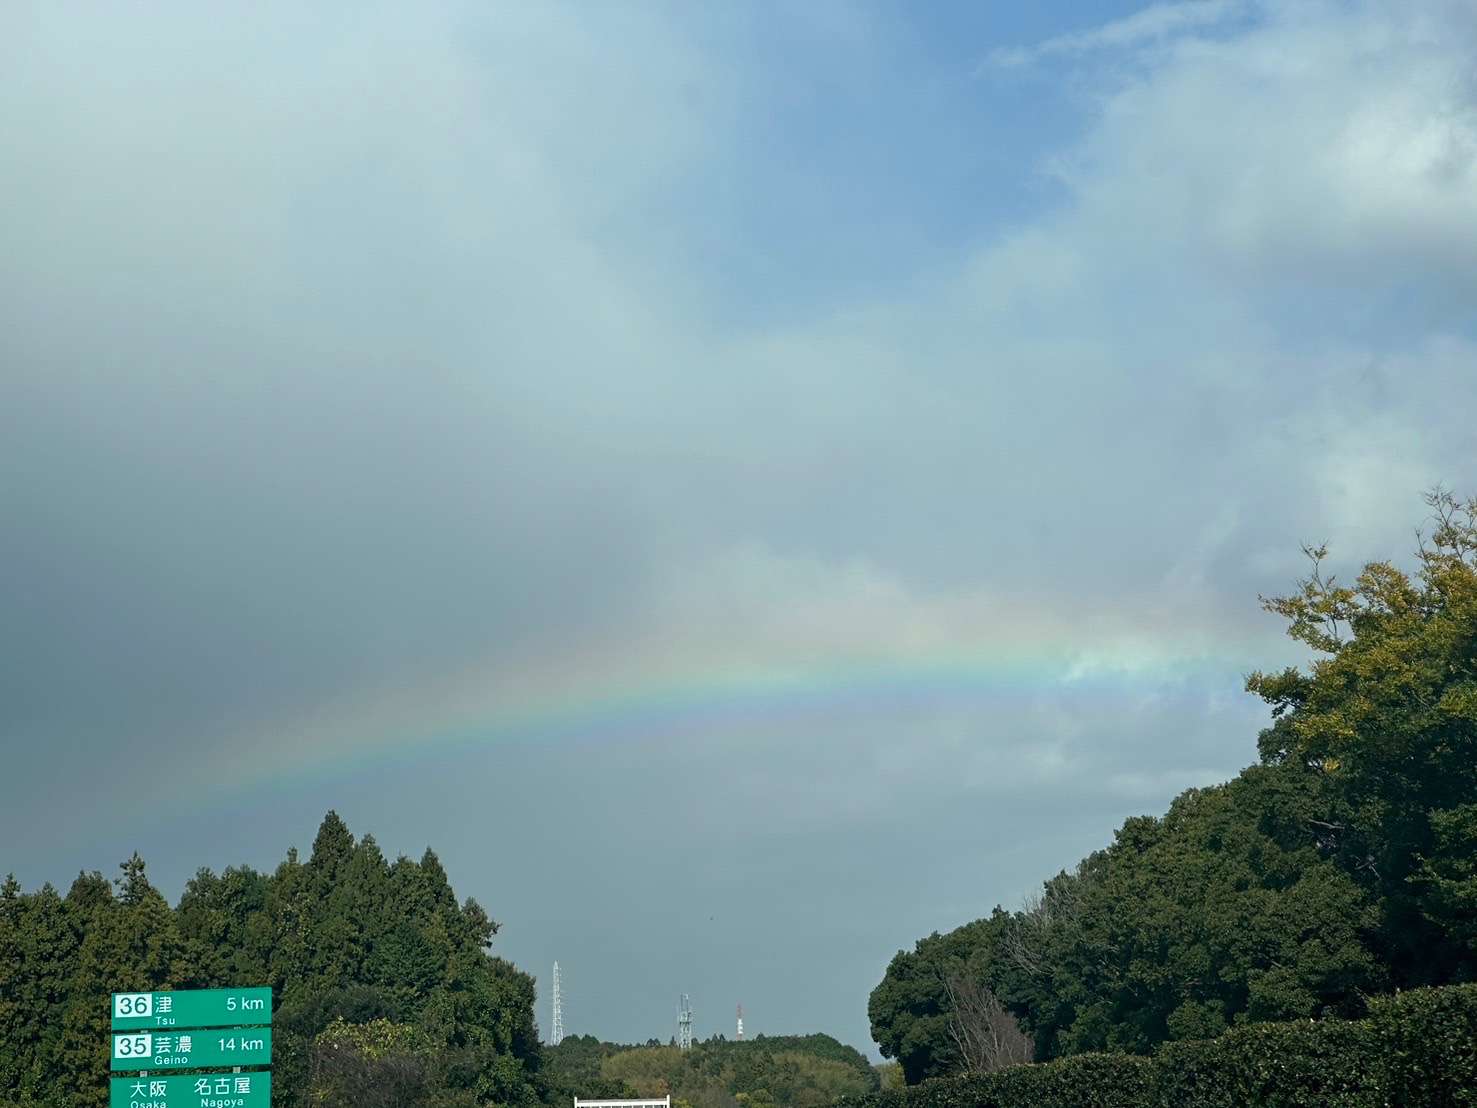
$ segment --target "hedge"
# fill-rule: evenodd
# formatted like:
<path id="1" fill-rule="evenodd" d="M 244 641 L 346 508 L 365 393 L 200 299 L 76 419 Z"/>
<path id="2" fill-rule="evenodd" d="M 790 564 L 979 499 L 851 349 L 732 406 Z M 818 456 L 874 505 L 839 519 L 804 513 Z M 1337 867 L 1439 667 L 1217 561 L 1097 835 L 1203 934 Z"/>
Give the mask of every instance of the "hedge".
<path id="1" fill-rule="evenodd" d="M 1384 1108 L 1379 1069 L 1379 1042 L 1367 1021 L 1328 1021 L 1245 1025 L 1212 1040 L 1166 1043 L 1155 1057 L 1158 1104 L 1206 1108 Z"/>
<path id="2" fill-rule="evenodd" d="M 836 1108 L 1477 1108 L 1477 988 L 1476 984 L 1415 990 L 1374 1001 L 1367 1019 L 1355 1021 L 1329 1020 L 1244 1025 L 1212 1040 L 1169 1043 L 1153 1056 L 1086 1054 L 1042 1064 L 1017 1066 L 993 1074 L 934 1079 L 910 1088 L 842 1099 Z"/>
<path id="3" fill-rule="evenodd" d="M 1477 1108 L 1477 984 L 1454 987 L 1421 989 L 1378 1000 L 1371 1004 L 1370 1020 L 1380 1045 L 1384 1085 L 1390 1104 L 1396 1108 Z"/>
<path id="4" fill-rule="evenodd" d="M 1154 1097 L 1153 1060 L 1125 1054 L 1083 1054 L 1044 1065 L 1020 1065 L 992 1074 L 929 1081 L 909 1089 L 892 1091 L 895 1100 L 858 1098 L 848 1102 L 866 1108 L 1013 1108 L 1017 1105 L 1030 1105 L 1034 1108 L 1140 1108 Z"/>

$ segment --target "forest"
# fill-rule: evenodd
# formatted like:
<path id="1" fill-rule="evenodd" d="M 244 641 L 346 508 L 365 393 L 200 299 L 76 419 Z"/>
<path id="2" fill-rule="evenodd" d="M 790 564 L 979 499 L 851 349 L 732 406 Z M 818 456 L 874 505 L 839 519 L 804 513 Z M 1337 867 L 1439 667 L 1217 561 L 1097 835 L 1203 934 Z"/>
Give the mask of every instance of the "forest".
<path id="1" fill-rule="evenodd" d="M 744 1041 L 729 1041 L 719 1037 L 694 1043 L 690 1050 L 679 1050 L 675 1043 L 626 1046 L 601 1042 L 589 1035 L 566 1037 L 558 1046 L 545 1048 L 545 1075 L 550 1088 L 562 1087 L 582 1096 L 672 1096 L 674 1108 L 820 1108 L 842 1098 L 877 1091 L 879 1077 L 862 1054 L 827 1035 L 760 1036 Z"/>
<path id="2" fill-rule="evenodd" d="M 149 882 L 142 859 L 131 857 L 113 883 L 97 872 L 80 874 L 64 894 L 49 885 L 27 894 L 8 878 L 0 896 L 0 1104 L 100 1108 L 108 1102 L 109 992 L 270 984 L 273 992 L 273 1100 L 282 1105 L 536 1105 L 549 1093 L 540 1076 L 533 979 L 486 950 L 498 926 L 474 900 L 458 901 L 435 853 L 388 862 L 370 834 L 357 840 L 332 811 L 325 817 L 306 862 L 291 852 L 271 875 L 243 867 L 198 871 L 173 908 Z"/>
<path id="3" fill-rule="evenodd" d="M 738 1043 L 715 1038 L 681 1052 L 673 1045 L 625 1046 L 574 1035 L 552 1048 L 537 1041 L 534 979 L 486 950 L 498 927 L 474 900 L 458 901 L 435 853 L 388 862 L 370 834 L 356 840 L 336 813 L 327 813 L 306 862 L 291 853 L 271 875 L 242 867 L 196 873 L 173 908 L 148 881 L 143 860 L 132 857 L 114 882 L 95 872 L 80 874 L 64 895 L 49 885 L 25 894 L 11 877 L 0 891 L 0 1104 L 25 1108 L 108 1103 L 109 992 L 269 984 L 273 992 L 273 1103 L 335 1108 L 567 1105 L 573 1096 L 667 1095 L 681 1108 L 814 1108 L 878 1089 L 878 1076 L 862 1054 L 826 1035 L 764 1036 Z"/>
<path id="4" fill-rule="evenodd" d="M 1262 600 L 1314 658 L 1309 667 L 1250 673 L 1245 686 L 1269 705 L 1272 721 L 1258 739 L 1259 760 L 1228 783 L 1185 791 L 1162 816 L 1129 818 L 1109 845 L 1047 881 L 1030 902 L 921 939 L 893 959 L 869 999 L 872 1032 L 884 1055 L 899 1061 L 908 1085 L 947 1075 L 988 1073 L 1030 1058 L 1042 1061 L 1106 1052 L 1144 1056 L 1171 1042 L 1211 1039 L 1239 1026 L 1313 1019 L 1362 1019 L 1377 997 L 1424 986 L 1452 986 L 1477 980 L 1477 503 L 1437 489 L 1426 497 L 1433 514 L 1407 571 L 1388 561 L 1371 561 L 1347 584 L 1327 572 L 1328 549 L 1308 547 L 1311 570 L 1291 595 Z"/>

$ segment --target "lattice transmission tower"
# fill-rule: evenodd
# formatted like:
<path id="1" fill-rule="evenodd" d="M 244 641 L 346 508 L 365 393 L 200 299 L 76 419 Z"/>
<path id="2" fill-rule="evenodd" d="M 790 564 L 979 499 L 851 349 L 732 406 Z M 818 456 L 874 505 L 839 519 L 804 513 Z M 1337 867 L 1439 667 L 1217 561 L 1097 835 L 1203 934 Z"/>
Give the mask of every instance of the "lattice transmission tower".
<path id="1" fill-rule="evenodd" d="M 559 965 L 556 960 L 553 964 L 552 983 L 552 1014 L 550 1038 L 551 1045 L 558 1046 L 564 1036 L 562 1014 L 561 981 Z"/>
<path id="2" fill-rule="evenodd" d="M 689 995 L 684 993 L 680 1000 L 678 1018 L 678 1044 L 680 1050 L 689 1050 L 692 1045 L 692 1010 Z"/>
<path id="3" fill-rule="evenodd" d="M 743 1013 L 742 1003 L 737 1005 L 736 1034 L 737 1041 L 742 1041 L 744 1038 Z"/>

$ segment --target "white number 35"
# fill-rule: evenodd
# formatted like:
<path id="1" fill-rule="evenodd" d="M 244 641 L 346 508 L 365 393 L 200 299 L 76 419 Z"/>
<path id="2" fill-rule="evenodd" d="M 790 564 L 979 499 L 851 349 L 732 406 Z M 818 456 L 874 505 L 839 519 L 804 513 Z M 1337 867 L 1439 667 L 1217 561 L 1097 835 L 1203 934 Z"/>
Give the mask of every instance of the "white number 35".
<path id="1" fill-rule="evenodd" d="M 148 1058 L 152 1052 L 152 1036 L 148 1033 L 138 1035 L 124 1035 L 116 1036 L 114 1042 L 114 1058 Z"/>

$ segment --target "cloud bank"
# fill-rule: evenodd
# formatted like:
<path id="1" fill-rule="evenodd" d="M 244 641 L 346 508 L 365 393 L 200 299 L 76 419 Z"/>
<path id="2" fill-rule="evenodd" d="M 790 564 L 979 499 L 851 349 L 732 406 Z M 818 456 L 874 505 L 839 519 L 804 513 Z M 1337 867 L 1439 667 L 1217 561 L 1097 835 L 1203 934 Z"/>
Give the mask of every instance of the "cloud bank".
<path id="1" fill-rule="evenodd" d="M 1296 658 L 1254 598 L 1284 590 L 1301 569 L 1298 542 L 1328 540 L 1344 561 L 1406 554 L 1426 486 L 1475 487 L 1473 280 L 1477 230 L 1477 26 L 1466 4 L 1157 4 L 1115 22 L 997 51 L 987 82 L 964 60 L 940 79 L 935 44 L 904 9 L 819 8 L 781 20 L 645 6 L 259 8 L 227 18 L 184 6 L 147 18 L 53 6 L 8 14 L 0 109 L 10 201 L 0 215 L 1 443 L 7 625 L 0 647 L 0 735 L 17 796 L 0 823 L 29 882 L 142 846 L 168 882 L 204 862 L 272 861 L 285 843 L 201 827 L 201 811 L 220 806 L 303 842 L 330 803 L 393 849 L 437 844 L 462 888 L 507 922 L 508 953 L 533 968 L 591 941 L 577 906 L 599 900 L 626 920 L 588 947 L 586 1029 L 624 1039 L 666 1034 L 671 994 L 687 988 L 775 1013 L 773 1031 L 823 1028 L 862 1042 L 866 992 L 897 945 L 987 911 L 1104 840 L 1116 822 L 1249 762 L 1261 713 L 1238 692 L 1244 671 Z M 1042 75 L 1063 129 L 1009 172 L 1043 186 L 1022 208 L 994 211 L 980 174 L 1010 161 L 960 142 L 1030 108 Z M 677 890 L 733 926 L 656 946 L 648 914 Z M 58 798 L 102 778 L 75 824 L 40 837 Z M 481 844 L 540 829 L 536 855 L 508 861 Z M 164 768 L 181 804 L 149 804 Z M 818 963 L 834 988 L 798 988 Z"/>

